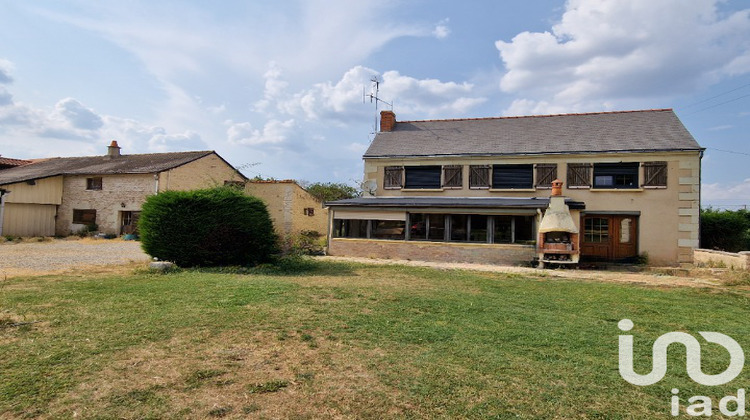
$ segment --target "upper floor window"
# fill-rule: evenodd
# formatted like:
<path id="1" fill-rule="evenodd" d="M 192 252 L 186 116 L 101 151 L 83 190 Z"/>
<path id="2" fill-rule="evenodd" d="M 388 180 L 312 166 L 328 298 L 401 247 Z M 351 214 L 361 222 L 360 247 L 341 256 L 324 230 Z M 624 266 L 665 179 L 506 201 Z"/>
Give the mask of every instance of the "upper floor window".
<path id="1" fill-rule="evenodd" d="M 389 166 L 384 168 L 384 183 L 383 185 L 385 189 L 400 189 L 402 186 L 403 171 L 403 167 L 399 166 Z"/>
<path id="2" fill-rule="evenodd" d="M 591 172 L 593 165 L 590 163 L 567 163 L 567 186 L 570 188 L 587 188 L 591 187 Z"/>
<path id="3" fill-rule="evenodd" d="M 557 177 L 557 164 L 536 164 L 536 188 L 551 188 L 552 181 L 554 181 Z"/>
<path id="4" fill-rule="evenodd" d="M 447 166 L 443 166 L 443 188 L 462 188 L 463 184 L 463 166 L 459 165 L 451 165 Z"/>
<path id="5" fill-rule="evenodd" d="M 529 189 L 533 188 L 533 164 L 505 164 L 503 165 L 493 165 L 492 182 L 492 189 Z"/>
<path id="6" fill-rule="evenodd" d="M 490 187 L 490 165 L 470 165 L 469 182 L 469 188 L 474 189 L 486 189 Z"/>
<path id="7" fill-rule="evenodd" d="M 663 161 L 657 161 L 655 162 L 643 162 L 644 174 L 644 178 L 643 187 L 667 187 L 667 162 Z"/>
<path id="8" fill-rule="evenodd" d="M 404 171 L 405 175 L 404 188 L 409 189 L 441 189 L 441 180 L 442 166 L 405 166 Z"/>
<path id="9" fill-rule="evenodd" d="M 90 177 L 92 178 L 87 178 L 86 183 L 86 189 L 89 190 L 102 190 L 102 177 Z"/>
<path id="10" fill-rule="evenodd" d="M 627 162 L 625 163 L 598 163 L 594 164 L 594 188 L 631 189 L 639 188 L 639 182 L 638 178 L 639 166 L 639 162 Z"/>

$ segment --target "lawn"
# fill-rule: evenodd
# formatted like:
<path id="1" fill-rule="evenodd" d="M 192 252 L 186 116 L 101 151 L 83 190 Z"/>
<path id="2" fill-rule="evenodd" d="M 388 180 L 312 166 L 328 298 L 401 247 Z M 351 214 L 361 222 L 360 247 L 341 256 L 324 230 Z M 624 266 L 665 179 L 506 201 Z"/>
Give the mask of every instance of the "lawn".
<path id="1" fill-rule="evenodd" d="M 658 336 L 670 331 L 718 331 L 729 335 L 750 350 L 749 296 L 741 292 L 688 288 L 655 287 L 408 267 L 311 262 L 282 269 L 262 269 L 245 272 L 185 270 L 161 275 L 144 271 L 10 279 L 0 282 L 0 327 L 0 418 L 337 418 L 669 418 L 671 388 L 679 388 L 683 410 L 690 395 L 707 395 L 717 401 L 749 383 L 747 371 L 725 386 L 707 387 L 696 384 L 686 376 L 684 350 L 679 346 L 670 347 L 668 376 L 657 384 L 640 388 L 624 381 L 618 374 L 618 320 L 633 319 L 637 371 L 644 374 L 651 369 L 651 345 Z M 703 346 L 703 368 L 706 373 L 721 373 L 729 361 L 726 351 L 699 338 Z M 24 321 L 37 323 L 11 327 L 7 324 Z"/>

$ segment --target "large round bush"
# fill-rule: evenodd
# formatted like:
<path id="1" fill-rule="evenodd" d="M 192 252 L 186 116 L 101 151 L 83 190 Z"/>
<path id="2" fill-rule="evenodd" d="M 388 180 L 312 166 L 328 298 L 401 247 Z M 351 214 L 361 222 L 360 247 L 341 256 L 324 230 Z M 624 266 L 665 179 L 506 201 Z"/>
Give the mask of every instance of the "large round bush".
<path id="1" fill-rule="evenodd" d="M 225 186 L 211 189 L 187 191 L 168 191 L 149 197 L 143 206 L 139 221 L 142 247 L 146 253 L 160 260 L 173 262 L 179 266 L 253 265 L 268 261 L 275 252 L 277 239 L 265 204 L 257 198 L 245 195 L 240 191 Z"/>

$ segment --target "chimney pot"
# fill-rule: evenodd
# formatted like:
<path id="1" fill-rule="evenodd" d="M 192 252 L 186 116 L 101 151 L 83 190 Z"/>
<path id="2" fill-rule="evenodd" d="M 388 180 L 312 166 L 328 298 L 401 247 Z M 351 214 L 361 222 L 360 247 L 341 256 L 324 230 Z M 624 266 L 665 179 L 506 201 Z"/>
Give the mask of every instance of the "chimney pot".
<path id="1" fill-rule="evenodd" d="M 120 149 L 116 140 L 112 140 L 110 145 L 108 146 L 107 151 L 107 157 L 112 158 L 118 157 L 121 155 L 120 152 L 121 147 Z"/>
<path id="2" fill-rule="evenodd" d="M 380 123 L 380 132 L 391 132 L 395 126 L 396 121 L 396 117 L 394 111 L 385 110 L 380 113 L 381 120 Z"/>
<path id="3" fill-rule="evenodd" d="M 563 182 L 559 179 L 555 179 L 555 180 L 551 182 L 552 188 L 551 196 L 561 196 L 562 194 L 562 188 Z"/>

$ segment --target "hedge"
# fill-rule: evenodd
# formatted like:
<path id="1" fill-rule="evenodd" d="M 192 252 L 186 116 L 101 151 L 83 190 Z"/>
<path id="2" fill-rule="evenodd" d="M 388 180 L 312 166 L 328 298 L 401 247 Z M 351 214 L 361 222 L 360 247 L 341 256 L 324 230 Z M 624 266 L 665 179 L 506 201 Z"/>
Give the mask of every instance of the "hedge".
<path id="1" fill-rule="evenodd" d="M 277 239 L 266 206 L 260 199 L 246 195 L 235 189 L 224 187 L 210 189 L 185 191 L 168 191 L 149 197 L 143 206 L 139 221 L 142 247 L 146 253 L 160 260 L 173 262 L 181 267 L 235 265 L 255 265 L 269 261 L 277 251 Z"/>

